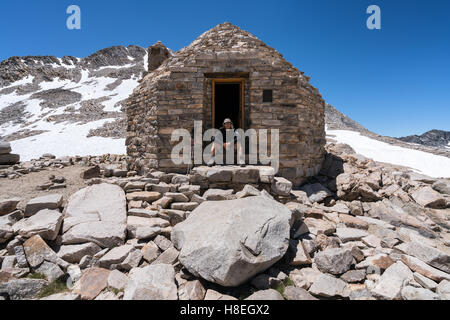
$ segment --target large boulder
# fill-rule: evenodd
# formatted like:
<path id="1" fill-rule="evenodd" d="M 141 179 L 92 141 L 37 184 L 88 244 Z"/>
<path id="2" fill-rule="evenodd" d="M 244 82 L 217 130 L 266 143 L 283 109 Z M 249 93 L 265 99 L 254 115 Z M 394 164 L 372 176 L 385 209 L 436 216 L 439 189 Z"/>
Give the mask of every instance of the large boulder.
<path id="1" fill-rule="evenodd" d="M 291 213 L 287 207 L 275 201 L 263 196 L 258 196 L 226 201 L 206 201 L 194 210 L 185 221 L 176 225 L 172 231 L 171 239 L 176 248 L 180 250 L 179 260 L 190 272 L 207 280 L 225 286 L 238 286 L 257 274 L 267 269 L 284 256 L 289 245 L 289 236 Z"/>
<path id="2" fill-rule="evenodd" d="M 73 227 L 63 235 L 62 240 L 63 244 L 80 244 L 92 242 L 103 248 L 111 248 L 123 244 L 126 237 L 126 225 L 112 222 L 107 222 L 100 221 L 96 222 L 89 222 L 78 224 Z"/>
<path id="3" fill-rule="evenodd" d="M 127 218 L 125 193 L 119 186 L 105 183 L 88 187 L 80 190 L 74 194 L 69 198 L 67 207 L 65 211 L 63 244 L 79 244 L 92 242 L 103 248 L 110 248 L 122 244 L 126 237 L 126 228 Z"/>
<path id="4" fill-rule="evenodd" d="M 80 190 L 75 193 L 69 198 L 67 207 L 65 211 L 65 217 L 75 217 L 85 215 L 97 214 L 100 221 L 120 223 L 125 224 L 127 215 L 126 210 L 126 200 L 124 190 L 116 185 L 103 183 L 104 184 L 97 184 Z"/>

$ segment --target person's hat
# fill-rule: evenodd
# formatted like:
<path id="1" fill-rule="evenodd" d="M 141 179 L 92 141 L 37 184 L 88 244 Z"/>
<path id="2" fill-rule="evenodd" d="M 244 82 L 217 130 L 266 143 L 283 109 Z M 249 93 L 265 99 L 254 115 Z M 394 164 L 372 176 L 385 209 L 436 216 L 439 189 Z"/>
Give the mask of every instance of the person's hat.
<path id="1" fill-rule="evenodd" d="M 223 121 L 223 124 L 227 123 L 231 123 L 232 125 L 232 123 L 231 119 L 227 118 Z"/>

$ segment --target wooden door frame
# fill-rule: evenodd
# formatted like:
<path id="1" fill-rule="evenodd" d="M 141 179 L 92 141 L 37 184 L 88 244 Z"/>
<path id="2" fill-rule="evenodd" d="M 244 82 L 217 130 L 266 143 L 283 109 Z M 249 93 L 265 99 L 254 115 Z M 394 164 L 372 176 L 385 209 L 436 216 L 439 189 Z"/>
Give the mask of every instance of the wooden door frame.
<path id="1" fill-rule="evenodd" d="M 244 91 L 245 79 L 243 78 L 217 78 L 212 80 L 212 128 L 215 128 L 215 85 L 218 83 L 231 83 L 240 84 L 240 98 L 239 115 L 240 123 L 236 126 L 241 129 L 245 130 L 244 125 L 245 127 L 245 112 L 244 99 L 244 95 L 245 89 Z"/>

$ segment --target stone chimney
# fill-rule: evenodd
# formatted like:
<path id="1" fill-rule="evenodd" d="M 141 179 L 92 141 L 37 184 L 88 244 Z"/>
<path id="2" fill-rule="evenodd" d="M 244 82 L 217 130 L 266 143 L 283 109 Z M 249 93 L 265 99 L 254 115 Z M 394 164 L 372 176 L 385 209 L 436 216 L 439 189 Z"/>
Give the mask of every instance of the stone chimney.
<path id="1" fill-rule="evenodd" d="M 159 67 L 165 60 L 171 56 L 171 55 L 168 49 L 159 41 L 158 42 L 148 48 L 148 72 L 151 72 Z"/>

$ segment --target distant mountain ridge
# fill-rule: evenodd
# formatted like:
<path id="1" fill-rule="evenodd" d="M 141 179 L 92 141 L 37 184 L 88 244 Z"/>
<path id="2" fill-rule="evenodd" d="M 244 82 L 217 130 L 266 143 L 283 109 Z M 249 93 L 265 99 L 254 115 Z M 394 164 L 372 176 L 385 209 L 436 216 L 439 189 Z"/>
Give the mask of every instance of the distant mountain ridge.
<path id="1" fill-rule="evenodd" d="M 329 130 L 348 130 L 357 131 L 362 133 L 364 132 L 368 132 L 368 130 L 358 123 L 342 113 L 335 108 L 331 104 L 326 103 L 325 108 L 325 118 L 328 131 Z"/>
<path id="2" fill-rule="evenodd" d="M 426 132 L 421 135 L 413 135 L 404 137 L 396 138 L 402 141 L 412 143 L 424 145 L 429 146 L 450 148 L 450 131 L 437 130 L 436 129 Z"/>

